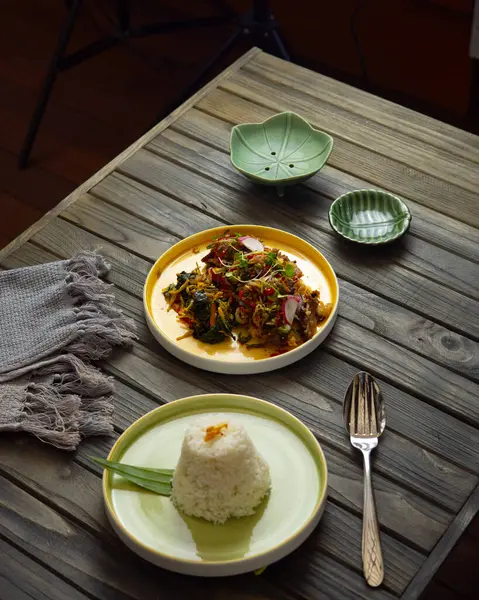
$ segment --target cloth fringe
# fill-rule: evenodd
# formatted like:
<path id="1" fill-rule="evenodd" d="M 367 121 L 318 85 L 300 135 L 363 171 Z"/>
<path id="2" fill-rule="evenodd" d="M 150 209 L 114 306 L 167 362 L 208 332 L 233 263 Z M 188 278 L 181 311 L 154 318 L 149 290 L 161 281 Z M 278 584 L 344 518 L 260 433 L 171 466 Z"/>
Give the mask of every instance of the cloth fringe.
<path id="1" fill-rule="evenodd" d="M 0 398 L 4 418 L 0 420 L 0 431 L 25 431 L 52 445 L 64 450 L 75 450 L 82 438 L 93 435 L 107 435 L 113 432 L 112 424 L 114 381 L 89 362 L 107 358 L 115 346 L 129 346 L 136 339 L 134 322 L 115 307 L 112 286 L 101 280 L 108 273 L 110 266 L 104 258 L 92 252 L 85 251 L 66 262 L 66 298 L 72 307 L 75 319 L 72 341 L 36 366 L 28 375 L 29 379 L 26 383 L 18 380 L 7 383 L 8 389 Z"/>
<path id="2" fill-rule="evenodd" d="M 114 306 L 114 296 L 111 291 L 112 285 L 104 283 L 99 277 L 106 276 L 111 266 L 100 256 L 91 252 L 82 252 L 68 262 L 68 274 L 66 280 L 67 292 L 74 302 L 77 325 L 77 338 L 67 346 L 66 350 L 86 360 L 102 360 L 109 356 L 113 346 L 130 345 L 136 339 L 134 322 Z"/>
<path id="3" fill-rule="evenodd" d="M 81 439 L 79 427 L 79 415 L 81 403 L 80 397 L 71 394 L 63 395 L 56 389 L 54 385 L 30 383 L 27 388 L 26 399 L 24 403 L 21 424 L 22 430 L 34 435 L 43 441 L 64 450 L 75 450 Z"/>
<path id="4" fill-rule="evenodd" d="M 79 386 L 68 384 L 68 390 L 72 392 L 67 394 L 64 385 L 55 381 L 39 383 L 30 383 L 27 388 L 26 399 L 23 406 L 23 412 L 20 424 L 21 429 L 58 448 L 71 451 L 75 450 L 82 438 L 97 435 L 110 435 L 114 432 L 111 420 L 113 411 L 112 394 L 92 398 L 81 396 L 77 392 L 85 389 L 81 381 L 77 380 Z"/>

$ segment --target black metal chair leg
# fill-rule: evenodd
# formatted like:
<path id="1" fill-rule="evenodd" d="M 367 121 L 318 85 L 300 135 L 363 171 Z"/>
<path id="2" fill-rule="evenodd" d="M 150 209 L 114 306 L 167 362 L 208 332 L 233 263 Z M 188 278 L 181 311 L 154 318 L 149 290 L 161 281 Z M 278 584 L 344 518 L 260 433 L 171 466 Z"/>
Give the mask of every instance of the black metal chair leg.
<path id="1" fill-rule="evenodd" d="M 30 122 L 28 130 L 21 149 L 18 163 L 20 168 L 25 168 L 39 127 L 41 122 L 54 84 L 59 70 L 59 65 L 63 57 L 74 26 L 78 10 L 83 0 L 72 0 L 70 4 L 69 12 L 63 28 L 60 35 L 45 78 L 43 84 L 35 109 Z"/>
<path id="2" fill-rule="evenodd" d="M 238 30 L 230 36 L 218 51 L 196 75 L 196 76 L 185 91 L 171 104 L 157 116 L 152 126 L 156 125 L 160 121 L 174 110 L 194 93 L 198 90 L 199 86 L 202 84 L 205 77 L 211 69 L 225 57 L 229 51 L 234 45 L 238 39 L 244 35 L 242 30 Z"/>
<path id="3" fill-rule="evenodd" d="M 271 40 L 273 45 L 276 46 L 278 56 L 283 59 L 290 62 L 291 58 L 278 31 L 274 28 L 271 33 Z"/>
<path id="4" fill-rule="evenodd" d="M 243 36 L 242 30 L 238 30 L 230 36 L 220 48 L 216 54 L 209 60 L 197 74 L 195 78 L 184 94 L 184 97 L 188 98 L 192 94 L 197 91 L 198 86 L 210 70 L 225 57 L 232 47 L 233 47 L 237 40 Z"/>

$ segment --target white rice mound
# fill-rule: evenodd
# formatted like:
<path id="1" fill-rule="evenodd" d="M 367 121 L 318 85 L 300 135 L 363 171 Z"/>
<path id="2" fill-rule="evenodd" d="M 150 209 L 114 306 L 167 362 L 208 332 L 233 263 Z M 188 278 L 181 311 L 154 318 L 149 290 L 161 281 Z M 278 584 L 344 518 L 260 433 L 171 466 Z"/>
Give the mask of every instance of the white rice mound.
<path id="1" fill-rule="evenodd" d="M 270 490 L 271 483 L 268 465 L 259 454 L 243 426 L 225 415 L 217 414 L 202 417 L 186 430 L 180 457 L 173 478 L 172 499 L 176 507 L 187 515 L 202 518 L 217 524 L 221 524 L 231 517 L 241 517 L 254 514 L 255 509 Z M 205 441 L 207 427 L 220 425 L 226 423 L 229 427 L 221 429 L 222 434 L 209 441 Z"/>

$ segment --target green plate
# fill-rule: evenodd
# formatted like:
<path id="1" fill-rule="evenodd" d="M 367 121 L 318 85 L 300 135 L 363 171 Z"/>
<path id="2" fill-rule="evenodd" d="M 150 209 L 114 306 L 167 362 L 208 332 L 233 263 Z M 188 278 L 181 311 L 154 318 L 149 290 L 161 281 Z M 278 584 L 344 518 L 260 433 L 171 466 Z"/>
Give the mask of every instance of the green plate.
<path id="1" fill-rule="evenodd" d="M 214 394 L 187 398 L 167 404 L 145 415 L 126 430 L 113 447 L 108 459 L 141 466 L 173 469 L 177 463 L 185 430 L 200 414 L 211 413 L 234 414 L 235 419 L 242 422 L 258 450 L 269 464 L 272 481 L 271 492 L 252 517 L 231 519 L 222 525 L 215 525 L 201 519 L 188 517 L 177 510 L 169 498 L 135 488 L 119 476 L 105 471 L 103 481 L 104 498 L 110 522 L 122 540 L 140 556 L 164 568 L 191 575 L 214 576 L 232 575 L 255 570 L 278 560 L 299 546 L 312 531 L 319 521 L 326 501 L 327 469 L 323 452 L 311 432 L 291 414 L 270 403 L 246 396 Z"/>
<path id="2" fill-rule="evenodd" d="M 292 112 L 285 112 L 276 115 L 261 123 L 246 123 L 233 127 L 230 140 L 231 160 L 236 169 L 255 182 L 266 185 L 276 186 L 279 194 L 283 195 L 284 187 L 306 180 L 322 168 L 330 155 L 333 145 L 333 138 L 325 133 L 314 129 L 303 118 Z"/>
<path id="3" fill-rule="evenodd" d="M 376 190 L 357 190 L 345 194 L 336 199 L 331 206 L 329 212 L 329 218 L 332 228 L 341 236 L 351 241 L 364 244 L 375 245 L 388 243 L 399 238 L 406 233 L 409 228 L 412 217 L 407 205 L 399 198 L 387 192 Z"/>

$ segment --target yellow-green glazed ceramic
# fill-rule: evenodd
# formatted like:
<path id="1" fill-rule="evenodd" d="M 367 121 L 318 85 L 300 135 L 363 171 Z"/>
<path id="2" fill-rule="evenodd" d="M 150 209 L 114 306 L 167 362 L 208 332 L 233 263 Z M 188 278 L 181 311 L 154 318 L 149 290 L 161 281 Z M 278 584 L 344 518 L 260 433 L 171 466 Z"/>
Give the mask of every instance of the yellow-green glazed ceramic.
<path id="1" fill-rule="evenodd" d="M 175 508 L 170 498 L 135 488 L 118 475 L 104 471 L 103 490 L 107 513 L 112 526 L 125 544 L 140 556 L 161 567 L 184 574 L 203 576 L 222 576 L 239 574 L 255 570 L 277 561 L 294 550 L 309 536 L 320 520 L 327 498 L 327 465 L 322 449 L 308 428 L 288 412 L 270 403 L 251 397 L 235 395 L 213 394 L 192 397 L 174 401 L 148 413 L 127 429 L 114 445 L 108 459 L 128 464 L 157 468 L 176 468 L 185 430 L 199 415 L 220 413 L 230 415 L 243 424 L 257 449 L 269 465 L 272 483 L 270 494 L 258 508 L 253 516 L 228 520 L 224 525 L 216 525 L 199 518 L 187 517 Z"/>
<path id="2" fill-rule="evenodd" d="M 334 201 L 329 210 L 329 217 L 330 223 L 335 232 L 349 241 L 370 245 L 378 245 L 391 242 L 403 236 L 409 228 L 412 217 L 407 205 L 398 197 L 385 191 L 365 189 L 352 191 L 341 196 Z"/>
<path id="3" fill-rule="evenodd" d="M 204 231 L 189 237 L 176 244 L 161 256 L 149 272 L 144 288 L 144 309 L 147 322 L 151 332 L 160 344 L 172 354 L 190 365 L 210 371 L 228 374 L 252 374 L 275 370 L 293 363 L 310 353 L 325 339 L 333 327 L 337 314 L 339 292 L 337 278 L 330 264 L 318 250 L 300 238 L 289 233 L 273 228 L 251 225 L 233 225 L 229 227 L 220 227 Z M 169 310 L 162 290 L 170 284 L 176 282 L 176 274 L 182 271 L 191 271 L 197 264 L 202 265 L 201 258 L 208 253 L 207 246 L 217 236 L 228 230 L 256 237 L 262 240 L 265 246 L 278 248 L 295 261 L 304 274 L 303 278 L 306 284 L 320 292 L 320 298 L 323 302 L 332 304 L 332 309 L 328 318 L 321 322 L 315 335 L 305 343 L 292 350 L 278 356 L 271 356 L 273 348 L 248 349 L 236 341 L 229 339 L 214 345 L 201 342 L 192 337 L 177 340 L 188 330 L 178 321 L 175 311 Z"/>
<path id="4" fill-rule="evenodd" d="M 233 127 L 230 142 L 230 155 L 233 166 L 247 177 L 260 184 L 275 186 L 280 196 L 284 194 L 284 187 L 306 180 L 320 170 L 327 161 L 333 146 L 333 140 L 331 136 L 314 128 L 300 116 L 292 112 L 283 112 L 272 117 L 261 123 L 245 123 Z"/>

